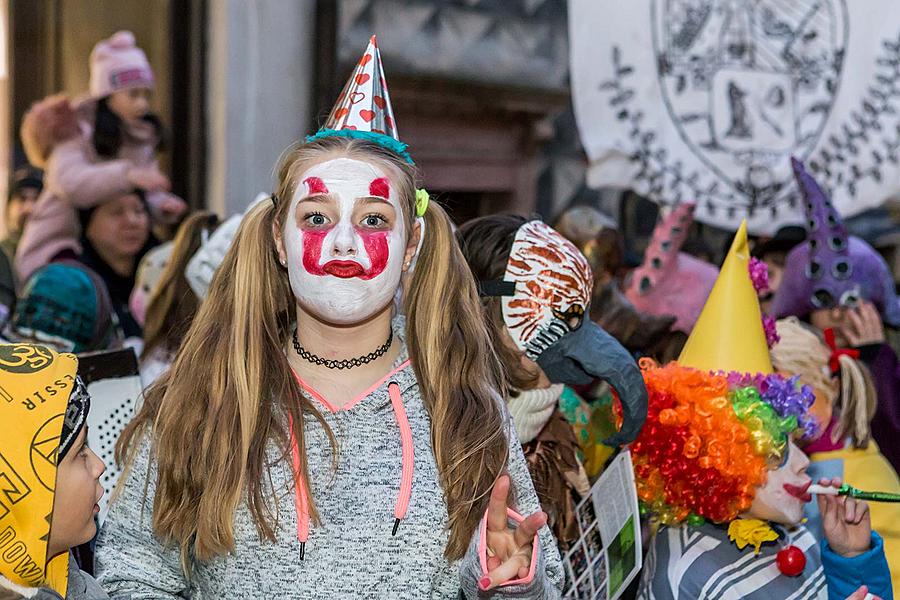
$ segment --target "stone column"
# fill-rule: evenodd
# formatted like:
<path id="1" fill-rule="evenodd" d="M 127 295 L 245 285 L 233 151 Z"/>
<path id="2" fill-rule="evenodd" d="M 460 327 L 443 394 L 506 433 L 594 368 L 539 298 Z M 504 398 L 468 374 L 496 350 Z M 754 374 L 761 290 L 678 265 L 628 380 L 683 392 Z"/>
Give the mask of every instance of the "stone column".
<path id="1" fill-rule="evenodd" d="M 208 7 L 207 92 L 208 135 L 207 140 L 207 207 L 223 216 L 242 211 L 258 192 L 271 192 L 275 184 L 274 171 L 280 155 L 291 144 L 307 134 L 311 116 L 313 92 L 315 28 L 315 0 L 210 0 Z"/>

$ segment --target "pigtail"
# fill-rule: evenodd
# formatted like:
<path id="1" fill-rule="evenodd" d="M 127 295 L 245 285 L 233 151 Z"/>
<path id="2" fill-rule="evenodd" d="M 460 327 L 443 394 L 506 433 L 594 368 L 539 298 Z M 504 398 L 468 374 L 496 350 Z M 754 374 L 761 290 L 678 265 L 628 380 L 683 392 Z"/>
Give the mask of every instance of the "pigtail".
<path id="1" fill-rule="evenodd" d="M 117 460 L 129 462 L 140 433 L 152 430 L 152 456 L 158 463 L 157 487 L 153 507 L 153 530 L 164 542 L 178 544 L 186 573 L 191 557 L 204 562 L 234 549 L 233 517 L 240 502 L 246 502 L 262 539 L 274 540 L 275 501 L 279 491 L 267 487 L 266 444 L 274 439 L 278 442 L 284 459 L 290 463 L 290 438 L 286 421 L 277 410 L 279 403 L 293 422 L 302 469 L 293 476 L 304 480 L 308 491 L 306 447 L 304 441 L 304 414 L 311 414 L 324 426 L 335 449 L 336 441 L 320 413 L 304 398 L 292 377 L 284 350 L 294 316 L 294 303 L 287 276 L 278 263 L 272 232 L 286 212 L 286 206 L 263 201 L 245 215 L 232 246 L 212 280 L 208 294 L 186 336 L 170 370 L 148 389 L 142 410 L 121 435 L 117 448 Z M 313 523 L 320 522 L 310 493 L 307 499 Z"/>
<path id="2" fill-rule="evenodd" d="M 453 560 L 463 556 L 481 517 L 494 482 L 505 468 L 508 455 L 508 446 L 498 392 L 504 388 L 502 373 L 481 314 L 481 307 L 473 277 L 455 240 L 449 217 L 437 203 L 431 201 L 424 215 L 426 233 L 405 298 L 409 351 L 432 422 L 432 443 L 448 508 L 450 536 L 445 552 L 447 558 Z"/>
<path id="3" fill-rule="evenodd" d="M 839 420 L 832 434 L 832 441 L 836 442 L 849 435 L 854 448 L 866 448 L 871 437 L 870 424 L 877 407 L 877 394 L 870 375 L 865 367 L 857 360 L 847 355 L 839 356 L 841 396 L 839 400 L 841 411 Z"/>

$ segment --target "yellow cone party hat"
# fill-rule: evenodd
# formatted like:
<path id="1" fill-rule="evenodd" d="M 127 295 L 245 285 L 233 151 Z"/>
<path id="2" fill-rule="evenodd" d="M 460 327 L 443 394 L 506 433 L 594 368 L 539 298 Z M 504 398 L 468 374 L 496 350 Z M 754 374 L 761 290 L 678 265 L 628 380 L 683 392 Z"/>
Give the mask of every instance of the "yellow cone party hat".
<path id="1" fill-rule="evenodd" d="M 373 34 L 365 52 L 359 61 L 338 98 L 323 128 L 337 131 L 345 129 L 371 132 L 389 136 L 399 141 L 399 134 L 397 130 L 376 38 Z"/>
<path id="2" fill-rule="evenodd" d="M 762 322 L 758 299 L 749 274 L 749 252 L 745 220 L 739 228 L 710 295 L 678 360 L 680 365 L 708 371 L 734 371 L 742 373 L 758 373 L 771 374 L 773 370 Z"/>

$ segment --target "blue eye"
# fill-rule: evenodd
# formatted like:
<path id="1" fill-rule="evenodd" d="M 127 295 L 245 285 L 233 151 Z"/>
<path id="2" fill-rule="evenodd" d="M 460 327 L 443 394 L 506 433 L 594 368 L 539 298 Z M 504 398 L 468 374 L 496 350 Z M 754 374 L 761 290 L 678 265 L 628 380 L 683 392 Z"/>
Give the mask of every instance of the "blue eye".
<path id="1" fill-rule="evenodd" d="M 366 227 L 372 228 L 376 228 L 381 227 L 387 224 L 387 220 L 381 215 L 376 214 L 372 214 L 366 216 L 363 220 L 362 225 Z"/>
<path id="2" fill-rule="evenodd" d="M 304 221 L 309 225 L 316 227 L 320 227 L 326 225 L 328 221 L 327 217 L 320 213 L 312 213 L 305 216 Z"/>

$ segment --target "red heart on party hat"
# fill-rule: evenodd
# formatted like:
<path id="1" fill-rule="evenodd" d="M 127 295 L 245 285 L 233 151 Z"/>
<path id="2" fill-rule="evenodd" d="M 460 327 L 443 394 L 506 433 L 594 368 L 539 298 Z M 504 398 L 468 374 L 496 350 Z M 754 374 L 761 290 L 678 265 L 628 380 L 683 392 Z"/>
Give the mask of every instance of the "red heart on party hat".
<path id="1" fill-rule="evenodd" d="M 357 127 L 352 125 L 346 125 L 344 128 L 344 129 L 357 130 Z"/>
<path id="2" fill-rule="evenodd" d="M 372 54 L 365 54 L 360 60 L 359 62 L 360 66 L 364 66 L 369 62 L 370 62 L 372 58 Z"/>
<path id="3" fill-rule="evenodd" d="M 377 95 L 373 97 L 373 101 L 376 106 L 381 109 L 385 108 L 386 103 L 384 98 Z"/>
<path id="4" fill-rule="evenodd" d="M 336 119 L 340 119 L 349 114 L 350 111 L 349 108 L 344 107 L 340 108 L 339 108 L 334 111 L 334 118 Z"/>
<path id="5" fill-rule="evenodd" d="M 367 122 L 371 122 L 375 117 L 376 113 L 373 111 L 365 109 L 360 109 L 360 116 Z"/>
<path id="6" fill-rule="evenodd" d="M 362 85 L 366 83 L 371 77 L 369 74 L 363 73 L 357 74 L 355 80 L 358 85 Z"/>
<path id="7" fill-rule="evenodd" d="M 394 124 L 392 118 L 389 116 L 385 116 L 385 123 L 388 129 L 394 129 Z"/>
<path id="8" fill-rule="evenodd" d="M 365 98 L 365 93 L 361 92 L 353 92 L 350 96 L 350 101 L 353 105 L 354 104 L 359 102 Z"/>

